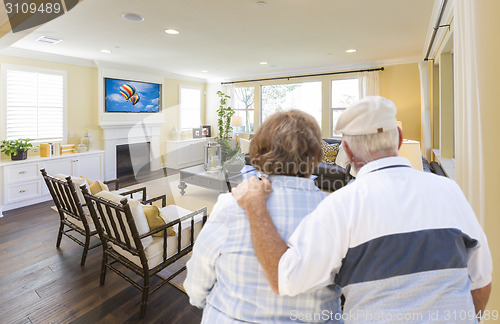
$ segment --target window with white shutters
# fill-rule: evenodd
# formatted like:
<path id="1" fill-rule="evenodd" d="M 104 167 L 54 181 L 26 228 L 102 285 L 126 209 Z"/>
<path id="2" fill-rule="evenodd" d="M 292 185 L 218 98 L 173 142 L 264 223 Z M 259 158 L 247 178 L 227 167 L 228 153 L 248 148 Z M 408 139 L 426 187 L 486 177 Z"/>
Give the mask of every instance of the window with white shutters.
<path id="1" fill-rule="evenodd" d="M 64 72 L 52 71 L 45 70 L 41 71 L 22 68 L 17 69 L 8 67 L 4 72 L 4 94 L 5 112 L 3 124 L 5 131 L 2 135 L 8 140 L 12 140 L 22 138 L 29 138 L 39 142 L 63 141 L 65 129 L 65 114 L 66 76 Z"/>
<path id="2" fill-rule="evenodd" d="M 184 129 L 197 128 L 201 126 L 201 88 L 195 87 L 184 86 L 180 86 L 180 129 Z"/>

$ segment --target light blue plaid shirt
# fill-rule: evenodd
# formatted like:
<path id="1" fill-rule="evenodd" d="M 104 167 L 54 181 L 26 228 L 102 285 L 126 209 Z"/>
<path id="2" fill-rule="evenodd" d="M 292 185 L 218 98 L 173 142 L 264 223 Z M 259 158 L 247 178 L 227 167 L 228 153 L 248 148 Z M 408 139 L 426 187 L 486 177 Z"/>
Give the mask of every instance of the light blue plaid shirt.
<path id="1" fill-rule="evenodd" d="M 221 194 L 206 224 L 200 233 L 195 244 L 192 257 L 187 264 L 188 273 L 184 286 L 193 305 L 204 308 L 202 323 L 223 323 L 246 322 L 266 323 L 277 322 L 337 322 L 340 305 L 340 289 L 333 285 L 310 292 L 303 293 L 293 297 L 276 295 L 271 289 L 254 252 L 250 232 L 249 224 L 244 210 L 238 206 L 231 194 Z M 270 176 L 273 190 L 267 202 L 267 207 L 277 229 L 286 242 L 304 217 L 313 210 L 327 195 L 319 190 L 311 179 L 285 176 Z M 322 249 L 329 247 L 318 247 Z"/>

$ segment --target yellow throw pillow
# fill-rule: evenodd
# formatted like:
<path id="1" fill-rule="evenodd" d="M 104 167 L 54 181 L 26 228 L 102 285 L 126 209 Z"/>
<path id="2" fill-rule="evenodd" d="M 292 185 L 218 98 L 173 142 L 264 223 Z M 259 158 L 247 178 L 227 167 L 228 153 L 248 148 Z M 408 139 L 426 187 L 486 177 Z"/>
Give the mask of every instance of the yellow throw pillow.
<path id="1" fill-rule="evenodd" d="M 80 177 L 84 179 L 87 181 L 87 182 L 89 186 L 89 191 L 90 189 L 91 194 L 96 194 L 102 191 L 109 191 L 109 189 L 107 185 L 100 181 L 94 181 L 90 179 L 83 176 Z"/>
<path id="2" fill-rule="evenodd" d="M 160 211 L 158 207 L 153 205 L 142 205 L 143 210 L 147 220 L 150 230 L 153 230 L 158 228 L 166 224 L 165 220 L 160 216 Z M 175 232 L 172 227 L 168 227 L 170 228 L 167 228 L 167 236 L 175 236 Z M 151 235 L 157 237 L 162 237 L 163 235 L 163 231 Z"/>
<path id="3" fill-rule="evenodd" d="M 322 163 L 330 165 L 334 165 L 337 156 L 339 151 L 339 145 L 338 143 L 330 144 L 325 141 L 322 140 L 322 146 L 323 154 Z"/>

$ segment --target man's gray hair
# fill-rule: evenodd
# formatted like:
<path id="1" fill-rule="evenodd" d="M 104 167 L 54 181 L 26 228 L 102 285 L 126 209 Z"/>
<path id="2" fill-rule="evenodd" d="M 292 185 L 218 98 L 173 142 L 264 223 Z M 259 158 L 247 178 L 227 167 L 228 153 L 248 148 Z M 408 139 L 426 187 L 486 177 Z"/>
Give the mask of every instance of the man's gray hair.
<path id="1" fill-rule="evenodd" d="M 375 160 L 383 156 L 398 155 L 399 133 L 397 128 L 391 130 L 379 133 L 364 135 L 343 135 L 342 139 L 345 141 L 355 156 L 365 163 Z"/>

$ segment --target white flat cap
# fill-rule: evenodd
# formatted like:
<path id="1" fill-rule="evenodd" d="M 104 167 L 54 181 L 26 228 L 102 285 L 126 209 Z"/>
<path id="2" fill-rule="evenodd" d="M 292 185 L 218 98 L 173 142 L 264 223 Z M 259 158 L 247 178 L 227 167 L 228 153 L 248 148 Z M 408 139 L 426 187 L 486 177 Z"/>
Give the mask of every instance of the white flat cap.
<path id="1" fill-rule="evenodd" d="M 334 130 L 343 134 L 344 135 L 363 135 L 379 133 L 397 128 L 396 111 L 396 107 L 393 102 L 385 98 L 378 96 L 369 96 L 351 105 L 341 114 Z"/>

